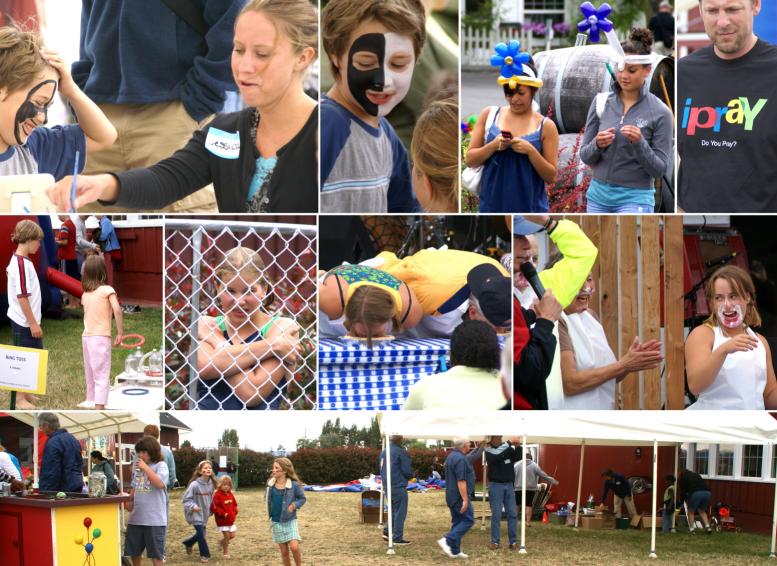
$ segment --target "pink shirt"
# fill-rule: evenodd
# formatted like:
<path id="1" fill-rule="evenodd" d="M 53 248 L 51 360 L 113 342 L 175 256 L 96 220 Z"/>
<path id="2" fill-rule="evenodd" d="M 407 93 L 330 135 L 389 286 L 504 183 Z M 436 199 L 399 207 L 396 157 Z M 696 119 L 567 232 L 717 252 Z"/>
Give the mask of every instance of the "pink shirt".
<path id="1" fill-rule="evenodd" d="M 93 291 L 84 293 L 81 300 L 84 311 L 84 329 L 83 336 L 111 336 L 112 309 L 110 304 L 109 297 L 116 293 L 114 289 L 107 285 L 102 285 Z"/>

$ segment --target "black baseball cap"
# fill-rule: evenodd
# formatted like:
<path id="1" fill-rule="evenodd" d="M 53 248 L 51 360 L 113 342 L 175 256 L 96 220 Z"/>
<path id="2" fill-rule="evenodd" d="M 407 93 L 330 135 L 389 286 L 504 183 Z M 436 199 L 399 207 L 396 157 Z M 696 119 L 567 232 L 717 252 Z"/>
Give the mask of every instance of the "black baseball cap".
<path id="1" fill-rule="evenodd" d="M 498 327 L 510 325 L 511 317 L 511 303 L 512 283 L 510 277 L 506 276 L 495 266 L 488 263 L 484 263 L 470 270 L 467 276 L 467 281 L 471 292 L 478 301 L 481 312 L 491 324 Z"/>

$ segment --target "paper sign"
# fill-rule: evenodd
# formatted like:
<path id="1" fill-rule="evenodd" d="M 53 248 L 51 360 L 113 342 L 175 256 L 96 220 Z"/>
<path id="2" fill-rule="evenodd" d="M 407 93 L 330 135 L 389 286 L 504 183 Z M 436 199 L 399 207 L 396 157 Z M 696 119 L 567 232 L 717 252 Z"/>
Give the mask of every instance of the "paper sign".
<path id="1" fill-rule="evenodd" d="M 4 345 L 0 345 L 0 389 L 14 390 L 28 393 L 45 394 L 46 386 L 48 351 L 44 350 Z"/>

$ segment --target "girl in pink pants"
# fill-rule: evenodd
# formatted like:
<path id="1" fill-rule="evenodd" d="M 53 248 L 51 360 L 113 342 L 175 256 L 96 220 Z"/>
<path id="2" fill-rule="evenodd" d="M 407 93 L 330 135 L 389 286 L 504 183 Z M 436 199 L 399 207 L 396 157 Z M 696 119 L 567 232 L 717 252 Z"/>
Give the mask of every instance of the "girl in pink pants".
<path id="1" fill-rule="evenodd" d="M 108 396 L 110 384 L 111 350 L 111 318 L 115 317 L 117 330 L 117 334 L 113 344 L 118 346 L 122 340 L 123 330 L 122 312 L 114 289 L 106 284 L 108 279 L 106 267 L 102 256 L 88 256 L 84 262 L 82 276 L 83 295 L 81 299 L 84 311 L 84 331 L 82 337 L 83 352 L 87 397 L 80 407 L 89 408 L 104 409 Z"/>

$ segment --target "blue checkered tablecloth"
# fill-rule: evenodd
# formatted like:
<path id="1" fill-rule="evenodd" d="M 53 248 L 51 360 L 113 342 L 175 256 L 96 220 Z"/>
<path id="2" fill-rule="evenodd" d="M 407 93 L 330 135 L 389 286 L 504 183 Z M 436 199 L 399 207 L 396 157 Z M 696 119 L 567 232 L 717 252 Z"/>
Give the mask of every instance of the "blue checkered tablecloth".
<path id="1" fill-rule="evenodd" d="M 371 350 L 364 343 L 334 339 L 322 339 L 319 344 L 319 371 L 318 376 L 319 398 L 319 409 L 328 410 L 348 409 L 377 410 L 401 409 L 410 387 L 423 376 L 440 372 L 440 357 L 447 359 L 449 348 L 449 339 L 415 339 L 403 338 L 388 342 L 376 342 Z"/>

